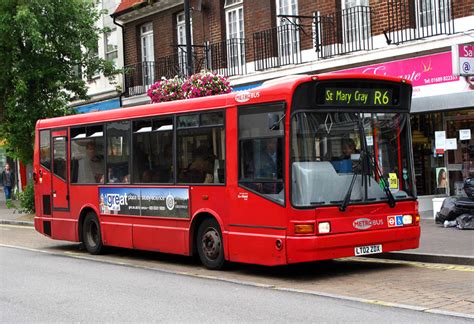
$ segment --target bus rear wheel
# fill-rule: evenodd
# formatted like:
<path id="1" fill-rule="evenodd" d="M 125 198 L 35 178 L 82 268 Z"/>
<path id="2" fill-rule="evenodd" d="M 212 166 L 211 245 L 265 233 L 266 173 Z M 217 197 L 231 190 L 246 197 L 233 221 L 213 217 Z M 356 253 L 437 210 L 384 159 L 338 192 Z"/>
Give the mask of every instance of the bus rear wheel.
<path id="1" fill-rule="evenodd" d="M 201 224 L 198 229 L 197 242 L 197 250 L 201 261 L 204 266 L 209 269 L 213 270 L 217 270 L 223 267 L 225 262 L 223 245 L 222 234 L 219 225 L 216 220 L 212 219 L 205 219 Z"/>
<path id="2" fill-rule="evenodd" d="M 100 224 L 96 215 L 93 211 L 86 214 L 84 221 L 82 229 L 83 229 L 83 242 L 85 247 L 88 252 L 94 255 L 100 254 L 103 250 L 103 245 L 101 235 Z"/>

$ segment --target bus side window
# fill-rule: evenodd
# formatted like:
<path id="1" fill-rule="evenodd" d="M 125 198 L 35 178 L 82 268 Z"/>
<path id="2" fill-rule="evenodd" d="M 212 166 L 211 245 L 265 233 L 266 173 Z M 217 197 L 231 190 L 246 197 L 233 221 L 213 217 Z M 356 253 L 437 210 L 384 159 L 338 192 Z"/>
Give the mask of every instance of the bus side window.
<path id="1" fill-rule="evenodd" d="M 177 158 L 178 170 L 177 174 L 179 183 L 196 183 L 217 184 L 225 182 L 225 144 L 224 111 L 204 113 L 198 115 L 186 115 L 178 116 L 177 149 Z"/>
<path id="2" fill-rule="evenodd" d="M 174 183 L 173 166 L 173 117 L 164 117 L 153 120 L 149 119 L 136 121 L 133 122 L 133 183 Z"/>
<path id="3" fill-rule="evenodd" d="M 51 169 L 51 153 L 50 130 L 42 130 L 44 131 L 40 131 L 40 164 L 44 167 L 49 170 Z"/>
<path id="4" fill-rule="evenodd" d="M 120 121 L 116 122 L 107 123 L 107 183 L 130 183 L 130 171 L 129 167 L 130 149 L 130 121 Z"/>
<path id="5" fill-rule="evenodd" d="M 281 204 L 284 204 L 284 184 L 283 180 L 284 160 L 284 111 L 282 104 L 269 105 L 260 108 L 254 107 L 245 107 L 240 109 L 239 114 L 239 184 L 268 198 Z"/>
<path id="6" fill-rule="evenodd" d="M 100 183 L 104 183 L 104 170 L 105 166 L 104 151 L 104 147 L 103 126 L 101 125 L 71 128 L 71 183 L 87 184 Z"/>

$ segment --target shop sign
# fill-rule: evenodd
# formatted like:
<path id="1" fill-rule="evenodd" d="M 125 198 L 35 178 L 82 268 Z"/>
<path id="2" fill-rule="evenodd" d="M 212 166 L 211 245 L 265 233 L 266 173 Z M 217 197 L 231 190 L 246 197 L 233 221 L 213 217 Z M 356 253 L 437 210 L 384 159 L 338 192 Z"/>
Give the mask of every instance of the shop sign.
<path id="1" fill-rule="evenodd" d="M 451 52 L 444 52 L 435 54 L 387 62 L 338 71 L 335 73 L 358 73 L 375 75 L 399 77 L 411 81 L 413 88 L 413 96 L 438 95 L 444 92 L 454 92 L 463 91 L 466 85 L 466 80 L 460 80 L 459 76 L 453 75 L 452 70 L 452 61 Z M 447 83 L 453 84 L 453 87 L 446 87 Z"/>
<path id="2" fill-rule="evenodd" d="M 474 75 L 474 45 L 458 44 L 460 45 L 452 45 L 452 62 L 453 74 L 457 75 L 466 76 L 470 76 Z"/>

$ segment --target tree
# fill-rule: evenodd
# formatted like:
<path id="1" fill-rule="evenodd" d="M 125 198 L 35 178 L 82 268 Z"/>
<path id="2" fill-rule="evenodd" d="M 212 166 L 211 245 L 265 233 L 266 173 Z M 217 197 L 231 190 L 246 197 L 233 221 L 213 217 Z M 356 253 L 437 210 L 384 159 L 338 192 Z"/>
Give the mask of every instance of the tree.
<path id="1" fill-rule="evenodd" d="M 38 119 L 60 116 L 73 113 L 67 106 L 68 101 L 87 98 L 86 84 L 80 75 L 84 74 L 89 77 L 98 71 L 112 71 L 112 65 L 93 54 L 97 52 L 99 33 L 106 31 L 94 26 L 101 14 L 95 7 L 95 1 L 91 0 L 0 0 L 0 7 L 0 136 L 5 142 L 7 155 L 28 162 L 32 162 L 35 124 Z"/>

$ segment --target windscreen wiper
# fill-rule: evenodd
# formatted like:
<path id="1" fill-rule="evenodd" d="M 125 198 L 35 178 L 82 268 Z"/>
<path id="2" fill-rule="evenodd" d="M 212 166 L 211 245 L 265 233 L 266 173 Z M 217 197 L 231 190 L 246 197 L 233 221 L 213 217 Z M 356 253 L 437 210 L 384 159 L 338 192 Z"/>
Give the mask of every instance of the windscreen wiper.
<path id="1" fill-rule="evenodd" d="M 352 192 L 358 173 L 355 170 L 350 184 L 350 185 L 342 202 L 339 208 L 339 209 L 341 212 L 345 211 L 349 203 Z M 359 160 L 358 161 L 359 166 L 362 160 L 363 161 L 365 153 L 363 152 L 365 151 L 361 151 L 360 154 Z M 362 168 L 361 167 L 362 175 L 364 169 Z"/>
<path id="2" fill-rule="evenodd" d="M 380 180 L 379 179 L 379 184 L 381 188 L 385 193 L 388 199 L 389 206 L 392 208 L 396 205 L 395 199 L 390 189 L 387 181 L 384 177 L 377 162 L 374 157 L 373 162 L 372 161 L 372 156 L 369 156 L 368 158 L 370 162 L 371 166 L 373 166 L 376 173 Z"/>

